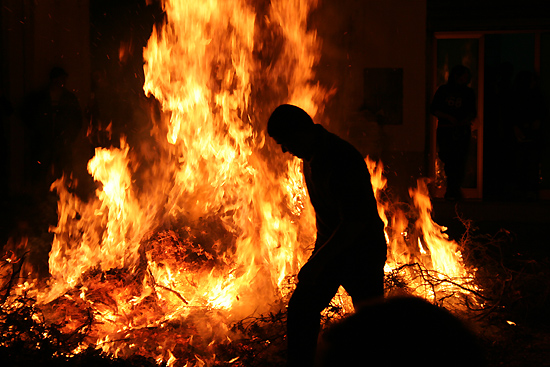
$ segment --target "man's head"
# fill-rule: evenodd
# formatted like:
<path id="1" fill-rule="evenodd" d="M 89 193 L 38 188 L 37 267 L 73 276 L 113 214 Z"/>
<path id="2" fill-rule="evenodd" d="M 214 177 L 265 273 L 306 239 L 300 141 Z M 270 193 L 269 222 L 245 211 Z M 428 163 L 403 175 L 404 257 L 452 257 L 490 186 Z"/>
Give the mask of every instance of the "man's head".
<path id="1" fill-rule="evenodd" d="M 68 78 L 68 74 L 63 68 L 59 67 L 53 67 L 50 72 L 49 76 L 50 80 L 50 84 L 53 86 L 61 88 L 64 87 Z"/>
<path id="2" fill-rule="evenodd" d="M 455 65 L 451 70 L 449 76 L 449 84 L 461 85 L 465 85 L 464 86 L 469 84 L 471 79 L 471 74 L 470 70 L 466 67 L 462 65 Z"/>
<path id="3" fill-rule="evenodd" d="M 283 104 L 276 108 L 271 115 L 268 121 L 267 128 L 268 133 L 277 143 L 281 145 L 283 152 L 289 152 L 299 158 L 308 159 L 311 155 L 311 150 L 313 146 L 313 133 L 315 125 L 310 116 L 302 109 L 296 106 L 287 104 Z"/>

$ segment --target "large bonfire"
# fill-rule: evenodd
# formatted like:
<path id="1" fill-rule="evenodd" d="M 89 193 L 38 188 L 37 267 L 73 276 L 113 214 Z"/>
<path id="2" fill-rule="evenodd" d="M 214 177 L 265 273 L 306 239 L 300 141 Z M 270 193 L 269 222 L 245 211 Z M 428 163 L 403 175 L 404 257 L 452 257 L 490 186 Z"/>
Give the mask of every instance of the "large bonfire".
<path id="1" fill-rule="evenodd" d="M 162 112 L 151 117 L 155 144 L 139 149 L 121 140 L 119 148 L 97 149 L 87 168 L 99 186 L 93 198 L 84 202 L 69 191 L 65 179 L 57 180 L 51 188 L 58 193 L 58 220 L 49 258 L 49 277 L 45 282 L 34 278 L 32 266 L 12 266 L 23 260 L 13 251 L 3 257 L 4 307 L 18 308 L 20 296 L 35 300 L 41 316 L 34 321 L 55 326 L 66 335 L 83 334 L 70 353 L 77 354 L 89 347 L 100 348 L 111 356 L 126 358 L 137 353 L 174 366 L 214 364 L 217 360 L 213 345 L 230 343 L 236 334 L 229 328 L 242 319 L 284 311 L 286 298 L 293 288 L 295 274 L 308 257 L 315 234 L 314 215 L 302 181 L 299 160 L 280 154 L 265 134 L 265 122 L 271 110 L 280 103 L 298 104 L 313 116 L 320 116 L 327 93 L 315 80 L 313 69 L 320 57 L 320 43 L 314 30 L 307 29 L 307 17 L 316 4 L 315 0 L 273 0 L 268 4 L 253 4 L 245 0 L 164 0 L 165 22 L 154 30 L 144 51 L 145 95 L 154 97 Z M 409 292 L 436 301 L 443 299 L 458 306 L 474 289 L 472 271 L 465 267 L 457 244 L 449 239 L 430 218 L 431 203 L 423 180 L 417 189 L 411 190 L 416 215 L 410 224 L 410 215 L 379 198 L 379 211 L 387 226 L 388 258 L 386 269 L 389 279 L 402 279 Z M 381 165 L 367 159 L 378 198 L 385 186 Z M 336 299 L 344 313 L 351 310 L 343 290 Z M 237 363 L 239 356 L 220 362 Z"/>

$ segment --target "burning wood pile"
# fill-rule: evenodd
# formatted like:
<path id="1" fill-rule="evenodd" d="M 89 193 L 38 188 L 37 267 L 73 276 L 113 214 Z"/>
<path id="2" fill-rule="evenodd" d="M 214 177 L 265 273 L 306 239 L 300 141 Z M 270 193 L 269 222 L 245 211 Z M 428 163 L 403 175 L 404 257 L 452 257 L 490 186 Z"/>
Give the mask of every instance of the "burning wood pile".
<path id="1" fill-rule="evenodd" d="M 144 52 L 145 94 L 157 100 L 163 113 L 152 118 L 154 144 L 132 147 L 123 140 L 118 148 L 98 148 L 87 166 L 98 186 L 94 197 L 84 202 L 71 192 L 69 179 L 60 179 L 51 186 L 57 197 L 58 217 L 48 261 L 49 276 L 43 278 L 28 259 L 33 250 L 32 239 L 12 240 L 2 259 L 0 348 L 11 357 L 41 359 L 74 365 L 88 358 L 121 365 L 213 366 L 218 365 L 267 366 L 284 364 L 285 306 L 297 272 L 309 255 L 315 234 L 314 214 L 305 192 L 298 159 L 287 161 L 272 152 L 276 149 L 265 137 L 265 122 L 272 107 L 285 101 L 301 106 L 313 116 L 322 113 L 322 103 L 328 94 L 314 79 L 313 68 L 320 58 L 320 46 L 314 31 L 307 29 L 307 17 L 316 1 L 273 1 L 268 5 L 252 5 L 246 2 L 165 0 L 163 5 L 166 16 L 165 24 L 155 29 Z M 431 220 L 431 206 L 424 181 L 410 193 L 413 203 L 409 208 L 393 203 L 385 191 L 382 165 L 368 160 L 378 198 L 380 215 L 385 221 L 389 252 L 386 267 L 388 293 L 407 292 L 459 311 L 482 307 L 481 292 L 475 280 L 476 270 L 465 266 L 458 243 L 448 239 L 443 229 Z M 324 314 L 325 322 L 340 318 L 353 310 L 349 299 L 342 290 Z M 267 99 L 271 104 L 258 104 Z"/>
<path id="2" fill-rule="evenodd" d="M 157 280 L 149 264 L 168 269 L 187 267 L 192 273 L 214 268 L 221 258 L 212 242 L 208 245 L 209 234 L 216 233 L 221 239 L 228 235 L 218 224 L 208 223 L 209 232 L 192 230 L 188 227 L 155 232 L 143 239 L 140 248 L 140 259 L 133 273 L 126 268 L 114 268 L 104 271 L 97 267 L 91 268 L 81 275 L 76 285 L 48 302 L 37 302 L 38 295 L 28 282 L 30 278 L 22 272 L 26 262 L 25 247 L 3 259 L 2 310 L 1 344 L 8 357 L 21 361 L 45 360 L 57 365 L 63 362 L 79 365 L 94 360 L 121 365 L 155 365 L 159 363 L 178 365 L 189 363 L 196 365 L 275 366 L 285 362 L 285 306 L 287 299 L 282 295 L 271 312 L 243 318 L 233 318 L 229 310 L 194 303 L 176 286 L 171 286 Z M 477 300 L 481 299 L 472 277 L 451 277 L 438 270 L 426 267 L 420 258 L 388 268 L 386 276 L 386 293 L 403 293 L 418 294 L 455 311 L 483 311 Z M 326 326 L 350 312 L 351 306 L 345 294 L 341 292 L 324 312 L 323 322 Z M 178 304 L 187 314 L 183 317 L 165 312 L 168 301 Z M 288 295 L 294 284 L 290 275 L 281 286 Z M 417 240 L 422 235 L 417 232 L 413 237 Z"/>

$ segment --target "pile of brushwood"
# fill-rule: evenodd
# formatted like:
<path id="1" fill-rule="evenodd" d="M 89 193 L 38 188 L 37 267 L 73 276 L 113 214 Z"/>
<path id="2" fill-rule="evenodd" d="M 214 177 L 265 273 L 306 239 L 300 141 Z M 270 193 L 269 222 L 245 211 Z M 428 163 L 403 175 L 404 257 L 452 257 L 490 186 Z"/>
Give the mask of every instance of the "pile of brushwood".
<path id="1" fill-rule="evenodd" d="M 17 283 L 16 276 L 19 266 L 10 262 L 3 261 L 3 274 L 9 274 L 9 278 L 4 280 L 2 291 L 2 304 L 0 308 L 0 360 L 5 361 L 2 366 L 28 366 L 32 365 L 51 366 L 155 366 L 159 365 L 154 359 L 138 353 L 116 358 L 100 349 L 89 346 L 83 350 L 82 346 L 88 345 L 87 338 L 93 334 L 95 323 L 101 323 L 101 319 L 94 314 L 95 310 L 83 306 L 81 300 L 70 292 L 45 305 L 38 305 L 36 300 L 26 294 L 15 296 L 9 296 L 12 287 Z M 232 325 L 230 335 L 235 339 L 216 343 L 200 343 L 201 335 L 188 336 L 193 333 L 192 319 L 188 325 L 180 321 L 168 323 L 162 327 L 154 326 L 125 331 L 125 339 L 117 340 L 127 345 L 135 343 L 152 341 L 151 350 L 155 349 L 163 334 L 170 339 L 182 341 L 173 348 L 174 355 L 186 357 L 177 361 L 176 366 L 280 366 L 285 361 L 285 333 L 286 315 L 285 310 L 257 317 L 240 320 Z M 47 322 L 47 315 L 52 308 L 62 309 L 71 315 L 70 320 L 65 320 L 55 323 Z M 213 310 L 204 309 L 195 311 L 192 317 L 205 318 Z M 66 333 L 68 322 L 74 323 L 76 317 L 79 326 Z M 6 268 L 14 270 L 10 275 Z M 78 304 L 81 308 L 71 309 Z"/>
<path id="2" fill-rule="evenodd" d="M 509 366 L 544 365 L 550 358 L 547 351 L 550 340 L 550 315 L 546 312 L 549 302 L 548 297 L 550 290 L 550 268 L 548 258 L 535 260 L 517 251 L 517 238 L 512 232 L 503 229 L 494 234 L 477 234 L 471 223 L 465 222 L 466 230 L 459 243 L 463 250 L 465 262 L 477 269 L 475 280 L 478 289 L 463 288 L 464 293 L 462 307 L 459 317 L 465 319 L 476 331 L 485 347 L 489 366 L 505 365 Z M 80 326 L 67 333 L 62 332 L 64 325 L 47 322 L 44 315 L 44 306 L 24 292 L 19 291 L 20 296 L 13 296 L 15 287 L 20 284 L 21 270 L 25 253 L 17 261 L 6 255 L 1 259 L 0 300 L 0 358 L 5 366 L 22 366 L 39 364 L 43 366 L 90 366 L 94 365 L 133 366 L 159 366 L 155 360 L 139 354 L 118 358 L 91 347 L 81 350 L 96 321 L 92 311 L 83 310 L 80 315 Z M 226 341 L 209 345 L 208 356 L 216 355 L 215 359 L 204 357 L 208 354 L 198 349 L 189 354 L 189 361 L 180 360 L 174 365 L 203 366 L 279 366 L 285 364 L 286 342 L 285 338 L 286 309 L 282 306 L 280 311 L 261 316 L 241 320 L 231 325 L 231 338 Z M 408 280 L 402 278 L 400 274 L 405 267 L 435 289 L 443 282 L 456 285 L 459 290 L 461 283 L 451 279 L 445 279 L 415 263 L 406 265 L 386 275 L 386 289 L 389 294 L 410 292 L 407 286 Z M 339 320 L 345 313 L 339 304 L 332 304 L 322 319 L 324 327 Z M 438 293 L 432 301 L 436 304 L 454 311 L 448 302 L 456 295 Z M 173 328 L 175 332 L 181 329 L 181 325 Z M 292 288 L 292 279 L 287 285 Z"/>
<path id="3" fill-rule="evenodd" d="M 517 234 L 506 229 L 501 229 L 494 234 L 473 236 L 465 243 L 469 251 L 469 262 L 476 265 L 478 269 L 476 278 L 482 288 L 486 300 L 483 308 L 469 315 L 486 349 L 488 366 L 538 366 L 547 365 L 550 358 L 550 297 L 550 261 L 547 255 L 531 252 L 524 242 L 524 238 L 519 239 Z"/>

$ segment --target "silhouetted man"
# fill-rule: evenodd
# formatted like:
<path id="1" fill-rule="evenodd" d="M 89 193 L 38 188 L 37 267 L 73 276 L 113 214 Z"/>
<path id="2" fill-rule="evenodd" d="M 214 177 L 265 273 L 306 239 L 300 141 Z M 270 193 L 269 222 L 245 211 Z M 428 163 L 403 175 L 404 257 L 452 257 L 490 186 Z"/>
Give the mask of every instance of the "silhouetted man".
<path id="1" fill-rule="evenodd" d="M 431 106 L 431 113 L 438 118 L 437 134 L 437 141 L 439 157 L 444 164 L 444 170 L 447 177 L 447 185 L 445 197 L 450 200 L 460 200 L 462 196 L 461 187 L 465 176 L 466 166 L 471 137 L 471 125 L 477 114 L 475 92 L 468 85 L 471 79 L 471 74 L 469 69 L 462 65 L 456 65 L 450 72 L 447 84 L 440 86 L 434 96 Z"/>
<path id="2" fill-rule="evenodd" d="M 268 121 L 268 133 L 282 148 L 283 152 L 288 152 L 303 160 L 303 171 L 310 199 L 316 213 L 317 237 L 313 253 L 298 275 L 298 283 L 288 305 L 287 335 L 288 339 L 288 366 L 313 366 L 320 324 L 320 313 L 328 305 L 341 284 L 352 298 L 355 307 L 366 301 L 383 297 L 384 266 L 386 258 L 386 245 L 382 222 L 378 214 L 368 169 L 362 156 L 352 145 L 329 132 L 320 125 L 314 123 L 310 116 L 300 108 L 290 105 L 281 105 L 275 109 Z"/>
<path id="3" fill-rule="evenodd" d="M 72 148 L 75 140 L 82 127 L 83 121 L 82 113 L 79 102 L 75 94 L 67 89 L 66 84 L 68 76 L 67 72 L 59 67 L 53 67 L 50 72 L 50 81 L 46 88 L 31 96 L 25 111 L 25 118 L 30 135 L 32 179 L 44 190 L 49 190 L 50 184 L 64 173 L 69 173 L 72 169 Z"/>

